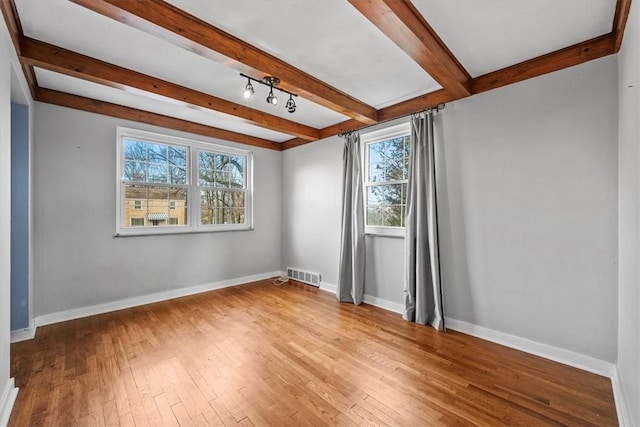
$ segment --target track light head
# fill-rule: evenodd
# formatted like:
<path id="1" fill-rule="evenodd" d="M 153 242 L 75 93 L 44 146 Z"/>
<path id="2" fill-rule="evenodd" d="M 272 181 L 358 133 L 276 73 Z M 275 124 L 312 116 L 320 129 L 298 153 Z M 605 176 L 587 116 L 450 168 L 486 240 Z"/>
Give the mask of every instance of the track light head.
<path id="1" fill-rule="evenodd" d="M 270 90 L 269 94 L 266 100 L 269 104 L 271 104 L 275 106 L 278 104 L 278 99 L 273 93 L 273 87 L 271 87 Z"/>
<path id="2" fill-rule="evenodd" d="M 288 112 L 290 113 L 294 113 L 296 110 L 296 105 L 291 94 L 290 93 L 290 97 L 285 106 L 286 107 Z"/>
<path id="3" fill-rule="evenodd" d="M 250 99 L 254 93 L 255 91 L 251 83 L 251 80 L 248 80 L 248 82 L 243 91 L 243 97 L 246 99 Z"/>

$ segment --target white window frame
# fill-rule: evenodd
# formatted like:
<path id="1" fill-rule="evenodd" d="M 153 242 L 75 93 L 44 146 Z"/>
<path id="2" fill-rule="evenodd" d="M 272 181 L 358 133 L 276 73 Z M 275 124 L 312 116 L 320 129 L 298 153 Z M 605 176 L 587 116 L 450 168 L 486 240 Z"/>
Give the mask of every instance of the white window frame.
<path id="1" fill-rule="evenodd" d="M 369 154 L 368 145 L 405 135 L 411 134 L 411 126 L 409 121 L 404 121 L 382 128 L 376 128 L 368 132 L 361 134 L 362 165 L 363 169 L 362 178 L 363 176 L 363 198 L 365 214 L 365 234 L 403 238 L 405 235 L 405 227 L 379 226 L 370 226 L 366 224 L 367 220 L 367 202 L 368 187 L 373 186 L 369 181 Z M 384 184 L 407 183 L 408 180 L 393 180 L 395 181 L 376 182 L 376 185 Z"/>
<path id="2" fill-rule="evenodd" d="M 116 236 L 135 236 L 210 232 L 249 230 L 253 230 L 253 151 L 215 144 L 122 127 L 117 127 L 116 149 L 116 198 L 117 202 L 116 211 Z M 148 183 L 144 185 L 174 187 L 185 187 L 187 194 L 187 225 L 176 225 L 124 227 L 123 222 L 125 196 L 124 185 L 129 182 L 124 181 L 124 155 L 123 138 L 131 138 L 151 142 L 186 147 L 188 151 L 187 160 L 187 181 L 185 185 Z M 245 157 L 244 175 L 245 191 L 245 222 L 241 224 L 200 224 L 200 197 L 198 183 L 198 151 L 206 151 L 225 155 Z"/>

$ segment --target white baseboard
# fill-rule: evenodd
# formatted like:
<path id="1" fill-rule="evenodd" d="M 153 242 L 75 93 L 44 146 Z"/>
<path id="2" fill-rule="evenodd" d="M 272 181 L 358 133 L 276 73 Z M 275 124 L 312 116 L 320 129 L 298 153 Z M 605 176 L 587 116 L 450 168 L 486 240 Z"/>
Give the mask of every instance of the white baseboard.
<path id="1" fill-rule="evenodd" d="M 337 291 L 337 286 L 326 282 L 320 282 L 319 290 L 320 289 L 321 290 L 335 294 Z"/>
<path id="2" fill-rule="evenodd" d="M 10 342 L 15 343 L 32 339 L 35 337 L 36 329 L 35 323 L 32 322 L 31 326 L 27 328 L 22 329 L 14 330 L 10 332 Z"/>
<path id="3" fill-rule="evenodd" d="M 395 313 L 402 314 L 404 310 L 404 305 L 399 303 L 365 294 L 363 298 L 363 302 Z"/>
<path id="4" fill-rule="evenodd" d="M 460 332 L 522 351 L 580 369 L 600 375 L 611 378 L 615 369 L 615 364 L 549 345 L 494 330 L 462 321 L 450 318 L 445 318 L 445 328 Z"/>
<path id="5" fill-rule="evenodd" d="M 10 378 L 5 385 L 0 396 L 0 426 L 7 426 L 15 400 L 17 396 L 18 390 L 14 385 L 14 381 L 13 378 Z"/>
<path id="6" fill-rule="evenodd" d="M 363 302 L 389 311 L 401 314 L 403 313 L 404 307 L 402 304 L 397 303 L 381 298 L 365 294 L 363 298 Z M 321 282 L 319 289 L 328 292 L 335 294 L 337 291 L 337 286 L 326 282 Z"/>
<path id="7" fill-rule="evenodd" d="M 620 374 L 617 366 L 616 365 L 612 379 L 612 386 L 618 419 L 619 427 L 633 427 L 639 425 L 634 422 L 633 417 L 630 411 L 630 407 L 620 379 Z"/>
<path id="8" fill-rule="evenodd" d="M 172 290 L 100 304 L 37 316 L 35 319 L 35 326 L 42 326 L 61 322 L 105 313 L 138 306 L 177 298 L 214 290 L 243 284 L 266 279 L 280 275 L 281 271 L 275 271 L 266 273 L 225 280 L 217 282 Z"/>

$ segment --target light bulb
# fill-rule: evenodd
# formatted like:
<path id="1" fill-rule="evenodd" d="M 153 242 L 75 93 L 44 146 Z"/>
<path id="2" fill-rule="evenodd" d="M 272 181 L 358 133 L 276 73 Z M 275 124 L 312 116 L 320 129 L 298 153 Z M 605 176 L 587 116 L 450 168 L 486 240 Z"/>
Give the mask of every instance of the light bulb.
<path id="1" fill-rule="evenodd" d="M 252 87 L 250 80 L 243 91 L 243 97 L 246 99 L 250 99 L 254 93 L 255 92 L 253 86 Z"/>

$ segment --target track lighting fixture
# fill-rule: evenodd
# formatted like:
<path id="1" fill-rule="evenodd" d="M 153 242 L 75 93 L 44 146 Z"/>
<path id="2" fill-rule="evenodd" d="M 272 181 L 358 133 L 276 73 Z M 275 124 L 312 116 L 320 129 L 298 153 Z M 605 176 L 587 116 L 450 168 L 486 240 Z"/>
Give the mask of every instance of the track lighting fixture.
<path id="1" fill-rule="evenodd" d="M 240 73 L 241 76 L 247 78 L 248 82 L 243 91 L 242 94 L 245 99 L 250 99 L 255 92 L 252 82 L 256 82 L 269 87 L 269 93 L 266 99 L 267 103 L 276 106 L 278 103 L 278 99 L 274 93 L 274 89 L 285 93 L 289 95 L 289 98 L 285 105 L 285 107 L 289 113 L 294 113 L 296 110 L 296 104 L 293 98 L 299 96 L 295 94 L 280 88 L 276 87 L 280 82 L 279 78 L 272 76 L 266 76 L 259 80 L 242 73 Z"/>
<path id="2" fill-rule="evenodd" d="M 255 91 L 251 83 L 251 79 L 248 79 L 248 82 L 243 92 L 243 96 L 245 99 L 249 99 L 251 98 Z"/>
<path id="3" fill-rule="evenodd" d="M 286 106 L 288 112 L 290 113 L 294 113 L 296 110 L 296 105 L 291 94 L 290 93 L 290 97 L 285 106 Z"/>
<path id="4" fill-rule="evenodd" d="M 276 106 L 278 102 L 278 98 L 273 94 L 273 88 L 271 85 L 269 94 L 266 99 L 268 103 L 273 105 Z"/>

